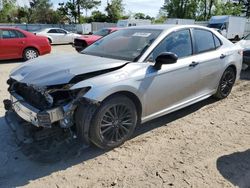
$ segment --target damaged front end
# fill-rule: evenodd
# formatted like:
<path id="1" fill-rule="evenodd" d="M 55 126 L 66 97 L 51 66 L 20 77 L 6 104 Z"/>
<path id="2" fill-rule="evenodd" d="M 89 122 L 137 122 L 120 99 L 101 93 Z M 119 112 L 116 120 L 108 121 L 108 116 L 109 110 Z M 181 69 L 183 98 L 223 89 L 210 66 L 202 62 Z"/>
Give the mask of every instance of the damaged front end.
<path id="1" fill-rule="evenodd" d="M 71 84 L 64 84 L 52 86 L 43 87 L 39 87 L 34 85 L 29 85 L 25 83 L 22 83 L 10 78 L 7 82 L 9 86 L 8 90 L 10 94 L 10 100 L 5 100 L 4 105 L 6 110 L 15 112 L 21 118 L 37 127 L 42 127 L 51 128 L 53 124 L 59 124 L 60 127 L 64 128 L 68 128 L 74 125 L 74 112 L 79 102 L 85 98 L 81 97 L 91 88 L 89 87 L 82 88 L 80 89 L 70 90 Z"/>

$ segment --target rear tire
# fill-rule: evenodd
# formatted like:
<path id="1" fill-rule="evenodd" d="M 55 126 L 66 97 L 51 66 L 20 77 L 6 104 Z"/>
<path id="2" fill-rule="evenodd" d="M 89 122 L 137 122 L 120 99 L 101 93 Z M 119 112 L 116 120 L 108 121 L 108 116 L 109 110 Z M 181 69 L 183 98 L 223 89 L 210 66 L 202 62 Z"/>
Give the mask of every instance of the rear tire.
<path id="1" fill-rule="evenodd" d="M 32 59 L 37 58 L 39 55 L 38 51 L 34 48 L 28 48 L 24 50 L 23 55 L 23 59 L 26 61 Z"/>
<path id="2" fill-rule="evenodd" d="M 92 120 L 92 124 L 90 128 L 90 141 L 98 147 L 104 149 L 111 149 L 115 147 L 119 146 L 129 139 L 133 133 L 137 123 L 137 113 L 135 105 L 130 99 L 125 96 L 121 95 L 114 95 L 103 102 L 97 110 Z"/>
<path id="3" fill-rule="evenodd" d="M 215 95 L 213 96 L 219 99 L 223 99 L 227 97 L 231 92 L 231 91 L 236 79 L 236 74 L 234 69 L 232 68 L 234 67 L 228 67 L 224 72 L 220 80 L 219 85 L 217 89 L 217 91 Z"/>

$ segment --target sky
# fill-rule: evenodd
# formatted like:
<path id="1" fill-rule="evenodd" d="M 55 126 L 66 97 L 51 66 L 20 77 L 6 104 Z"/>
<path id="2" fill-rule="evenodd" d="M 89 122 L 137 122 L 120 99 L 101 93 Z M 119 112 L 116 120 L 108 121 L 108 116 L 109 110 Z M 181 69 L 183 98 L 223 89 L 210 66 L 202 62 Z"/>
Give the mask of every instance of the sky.
<path id="1" fill-rule="evenodd" d="M 125 9 L 126 13 L 133 12 L 131 13 L 135 13 L 140 12 L 150 16 L 155 17 L 158 15 L 160 7 L 164 4 L 164 0 L 123 0 L 124 6 L 125 4 Z M 101 6 L 97 8 L 101 11 L 104 12 L 104 10 L 107 4 L 107 0 L 101 0 L 102 2 Z M 57 4 L 62 2 L 66 2 L 68 0 L 49 0 L 55 5 L 53 6 L 57 6 Z M 108 0 L 110 1 L 112 0 Z"/>

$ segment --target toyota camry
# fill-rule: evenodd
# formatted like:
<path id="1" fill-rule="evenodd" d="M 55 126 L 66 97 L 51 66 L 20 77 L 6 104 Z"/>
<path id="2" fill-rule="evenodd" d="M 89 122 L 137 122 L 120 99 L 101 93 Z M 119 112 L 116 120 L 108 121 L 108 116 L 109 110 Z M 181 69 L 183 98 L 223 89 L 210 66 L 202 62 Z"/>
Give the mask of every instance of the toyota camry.
<path id="1" fill-rule="evenodd" d="M 12 71 L 8 80 L 10 96 L 10 100 L 4 100 L 6 111 L 14 113 L 25 121 L 35 126 L 48 129 L 57 126 L 63 129 L 69 128 L 76 132 L 79 139 L 86 143 L 92 143 L 101 148 L 106 149 L 117 147 L 131 137 L 137 125 L 180 109 L 212 96 L 221 99 L 226 98 L 230 93 L 235 82 L 239 77 L 242 64 L 242 49 L 229 41 L 214 30 L 200 26 L 153 25 L 132 27 L 115 32 L 97 41 L 78 54 L 49 57 L 43 57 L 22 65 Z"/>

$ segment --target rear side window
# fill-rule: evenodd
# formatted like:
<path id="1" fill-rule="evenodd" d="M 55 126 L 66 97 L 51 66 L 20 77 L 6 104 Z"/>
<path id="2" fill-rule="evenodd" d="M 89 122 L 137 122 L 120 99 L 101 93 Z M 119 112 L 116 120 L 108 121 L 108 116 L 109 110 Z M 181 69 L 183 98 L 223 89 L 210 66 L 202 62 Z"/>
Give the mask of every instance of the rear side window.
<path id="1" fill-rule="evenodd" d="M 213 35 L 214 39 L 215 47 L 216 49 L 220 47 L 222 44 L 220 40 L 219 40 L 217 36 Z"/>
<path id="2" fill-rule="evenodd" d="M 25 38 L 26 37 L 23 33 L 19 31 L 15 31 L 19 38 Z"/>
<path id="3" fill-rule="evenodd" d="M 204 30 L 200 29 L 194 29 L 193 32 L 194 38 L 196 42 L 196 49 L 197 53 L 200 53 L 213 50 L 215 49 L 215 44 L 213 34 L 209 31 Z"/>

